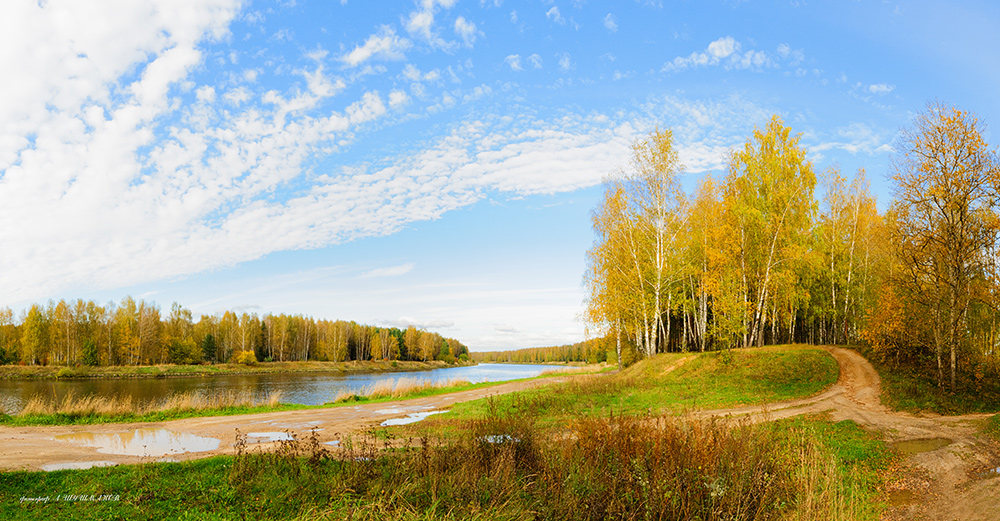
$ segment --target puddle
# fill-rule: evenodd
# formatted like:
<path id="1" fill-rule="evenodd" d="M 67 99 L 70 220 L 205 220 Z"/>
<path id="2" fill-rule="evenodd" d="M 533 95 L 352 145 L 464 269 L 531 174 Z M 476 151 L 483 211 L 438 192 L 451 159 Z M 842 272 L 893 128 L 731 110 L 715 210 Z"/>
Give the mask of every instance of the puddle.
<path id="1" fill-rule="evenodd" d="M 926 438 L 922 439 L 908 440 L 895 442 L 890 444 L 893 448 L 905 456 L 920 453 L 933 451 L 951 444 L 953 440 L 946 438 Z"/>
<path id="2" fill-rule="evenodd" d="M 113 466 L 117 464 L 110 461 L 90 461 L 86 462 L 82 462 L 60 463 L 43 465 L 41 468 L 45 471 L 70 470 L 82 470 L 97 467 Z"/>
<path id="3" fill-rule="evenodd" d="M 971 474 L 971 478 L 979 480 L 995 478 L 1000 476 L 1000 467 L 993 468 L 989 468 Z"/>
<path id="4" fill-rule="evenodd" d="M 340 446 L 340 441 L 338 440 L 331 440 L 333 441 L 325 442 L 325 445 L 328 445 L 338 447 Z"/>
<path id="5" fill-rule="evenodd" d="M 418 422 L 426 418 L 431 415 L 449 412 L 445 410 L 443 411 L 432 411 L 413 413 L 404 418 L 396 418 L 383 421 L 380 425 L 383 426 L 394 426 L 410 424 Z"/>
<path id="6" fill-rule="evenodd" d="M 288 441 L 294 439 L 289 433 L 283 432 L 257 432 L 255 433 L 247 433 L 247 438 L 256 438 L 253 440 L 247 440 L 256 443 L 263 443 L 281 441 Z"/>
<path id="7" fill-rule="evenodd" d="M 895 490 L 888 493 L 890 506 L 894 507 L 903 506 L 912 503 L 916 500 L 916 494 L 911 490 L 902 489 L 904 490 Z"/>
<path id="8" fill-rule="evenodd" d="M 77 433 L 55 436 L 56 440 L 97 448 L 97 452 L 105 454 L 157 457 L 188 452 L 203 452 L 217 449 L 220 443 L 218 439 L 203 437 L 185 433 L 178 433 L 162 428 L 156 429 L 138 429 L 132 432 L 108 434 L 85 433 Z"/>
<path id="9" fill-rule="evenodd" d="M 516 443 L 520 442 L 520 440 L 511 436 L 506 434 L 500 435 L 487 435 L 480 438 L 487 443 L 493 444 L 508 443 Z"/>
<path id="10" fill-rule="evenodd" d="M 398 408 L 387 408 L 389 409 L 384 409 L 376 410 L 375 413 L 378 414 L 400 414 L 406 411 L 403 410 Z"/>

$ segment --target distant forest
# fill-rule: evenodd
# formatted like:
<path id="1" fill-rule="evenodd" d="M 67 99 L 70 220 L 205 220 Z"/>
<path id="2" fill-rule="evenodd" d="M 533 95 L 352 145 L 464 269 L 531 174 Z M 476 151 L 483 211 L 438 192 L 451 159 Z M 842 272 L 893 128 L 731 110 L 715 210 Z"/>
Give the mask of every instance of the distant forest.
<path id="1" fill-rule="evenodd" d="M 16 320 L 12 309 L 0 308 L 0 363 L 42 365 L 119 365 L 192 364 L 248 360 L 251 353 L 256 361 L 442 360 L 450 363 L 468 359 L 468 348 L 457 340 L 411 326 L 407 329 L 375 327 L 341 320 L 318 320 L 302 315 L 237 313 L 230 311 L 214 315 L 203 315 L 195 322 L 191 311 L 174 302 L 166 318 L 155 303 L 125 297 L 120 304 L 109 303 L 103 306 L 91 301 L 49 302 L 47 306 L 34 304 Z"/>
<path id="2" fill-rule="evenodd" d="M 469 354 L 474 361 L 481 363 L 541 363 L 560 362 L 617 363 L 613 339 L 607 338 L 598 338 L 572 344 L 558 346 L 527 348 L 515 350 L 501 351 L 475 352 Z"/>

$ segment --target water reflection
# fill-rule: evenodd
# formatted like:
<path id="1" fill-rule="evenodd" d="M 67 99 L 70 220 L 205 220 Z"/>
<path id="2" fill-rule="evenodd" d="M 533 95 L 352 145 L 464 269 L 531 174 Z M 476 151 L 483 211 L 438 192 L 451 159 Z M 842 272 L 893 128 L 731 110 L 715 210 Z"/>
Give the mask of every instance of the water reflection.
<path id="1" fill-rule="evenodd" d="M 503 381 L 537 376 L 546 370 L 559 369 L 545 365 L 518 364 L 480 364 L 475 366 L 446 368 L 412 372 L 364 374 L 298 373 L 165 378 L 120 379 L 42 380 L 0 380 L 0 409 L 7 414 L 14 414 L 21 410 L 30 398 L 36 395 L 60 399 L 69 394 L 80 397 L 92 395 L 105 396 L 129 396 L 141 403 L 158 402 L 175 393 L 204 393 L 208 395 L 231 392 L 248 392 L 257 400 L 262 400 L 270 393 L 280 391 L 283 402 L 309 405 L 318 405 L 331 401 L 341 392 L 359 392 L 378 381 L 395 382 L 403 378 L 420 381 L 443 382 L 454 380 L 465 380 L 473 383 Z"/>
<path id="2" fill-rule="evenodd" d="M 56 440 L 97 448 L 97 452 L 107 454 L 150 457 L 157 457 L 188 452 L 202 452 L 217 449 L 220 443 L 218 439 L 198 436 L 186 433 L 178 433 L 162 428 L 156 429 L 138 429 L 132 432 L 107 434 L 84 432 L 55 436 Z"/>
<path id="3" fill-rule="evenodd" d="M 383 421 L 380 425 L 383 426 L 394 426 L 412 424 L 421 421 L 431 415 L 449 412 L 446 410 L 441 410 L 437 411 L 432 411 L 412 413 L 403 418 L 396 418 Z"/>

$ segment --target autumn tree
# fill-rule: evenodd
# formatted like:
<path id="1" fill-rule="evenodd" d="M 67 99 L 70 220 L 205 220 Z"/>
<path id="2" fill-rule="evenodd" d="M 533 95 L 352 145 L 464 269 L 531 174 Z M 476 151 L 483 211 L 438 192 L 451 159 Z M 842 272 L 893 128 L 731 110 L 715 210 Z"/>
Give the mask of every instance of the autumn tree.
<path id="1" fill-rule="evenodd" d="M 616 336 L 619 351 L 623 334 L 646 356 L 654 355 L 669 338 L 674 294 L 678 290 L 681 278 L 677 239 L 683 229 L 682 223 L 684 199 L 677 180 L 681 167 L 671 131 L 658 129 L 632 144 L 628 167 L 606 181 L 605 199 L 592 218 L 597 239 L 588 254 L 588 270 L 586 281 L 590 293 L 586 315 L 591 324 Z"/>
<path id="2" fill-rule="evenodd" d="M 945 383 L 944 355 L 947 351 L 950 389 L 955 390 L 959 350 L 969 335 L 967 326 L 968 312 L 975 293 L 974 282 L 987 269 L 989 260 L 985 254 L 993 248 L 997 238 L 998 218 L 995 210 L 1000 182 L 996 155 L 983 138 L 984 126 L 973 114 L 935 102 L 916 117 L 910 128 L 904 131 L 892 164 L 892 181 L 896 199 L 892 206 L 894 241 L 903 273 L 898 281 L 907 291 L 907 296 L 924 306 L 933 325 L 933 338 L 939 386 Z"/>
<path id="3" fill-rule="evenodd" d="M 742 337 L 742 346 L 761 345 L 770 304 L 776 293 L 776 282 L 784 271 L 785 279 L 794 277 L 794 262 L 804 254 L 815 207 L 814 190 L 816 179 L 811 162 L 806 158 L 806 150 L 799 145 L 800 136 L 792 134 L 779 117 L 774 116 L 764 129 L 757 128 L 742 148 L 731 155 L 723 192 L 729 240 L 722 246 L 730 263 L 727 285 L 718 287 L 719 296 L 742 299 L 728 311 L 743 314 L 740 321 L 732 320 L 729 333 Z"/>

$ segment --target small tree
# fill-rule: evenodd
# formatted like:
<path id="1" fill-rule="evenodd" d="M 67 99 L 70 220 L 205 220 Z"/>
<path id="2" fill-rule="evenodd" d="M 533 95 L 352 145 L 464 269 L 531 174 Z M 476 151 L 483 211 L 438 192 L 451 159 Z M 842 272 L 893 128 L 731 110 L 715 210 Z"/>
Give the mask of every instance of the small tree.
<path id="1" fill-rule="evenodd" d="M 216 344 L 215 337 L 211 334 L 207 334 L 202 341 L 202 354 L 203 360 L 210 363 L 214 363 L 216 360 L 217 345 Z"/>

